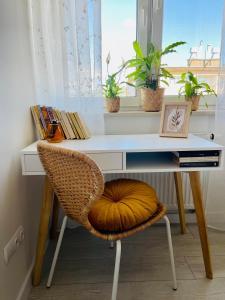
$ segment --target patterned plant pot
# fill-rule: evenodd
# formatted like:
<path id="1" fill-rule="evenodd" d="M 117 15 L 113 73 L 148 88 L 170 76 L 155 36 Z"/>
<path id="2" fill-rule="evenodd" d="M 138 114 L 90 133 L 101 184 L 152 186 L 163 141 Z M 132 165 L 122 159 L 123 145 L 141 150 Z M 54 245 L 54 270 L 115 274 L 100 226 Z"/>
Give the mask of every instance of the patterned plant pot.
<path id="1" fill-rule="evenodd" d="M 141 88 L 141 98 L 142 104 L 144 111 L 149 112 L 156 112 L 161 110 L 163 100 L 164 92 L 164 88 L 158 88 L 155 90 L 153 90 L 149 88 Z"/>
<path id="2" fill-rule="evenodd" d="M 197 111 L 199 107 L 200 97 L 201 97 L 200 95 L 196 95 L 196 96 L 189 97 L 185 97 L 186 102 L 187 101 L 191 101 L 192 105 L 191 107 L 192 111 Z"/>
<path id="3" fill-rule="evenodd" d="M 107 111 L 111 113 L 118 112 L 120 108 L 120 97 L 117 97 L 113 98 L 108 98 L 104 99 L 106 100 L 106 105 Z"/>

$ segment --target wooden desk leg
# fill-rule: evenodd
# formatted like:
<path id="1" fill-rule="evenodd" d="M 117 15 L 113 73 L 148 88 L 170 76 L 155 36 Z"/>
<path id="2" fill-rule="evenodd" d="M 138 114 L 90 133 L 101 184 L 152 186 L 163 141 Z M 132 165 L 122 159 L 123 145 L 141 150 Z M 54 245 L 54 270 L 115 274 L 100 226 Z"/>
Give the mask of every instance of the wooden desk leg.
<path id="1" fill-rule="evenodd" d="M 54 193 L 54 198 L 52 214 L 52 219 L 50 231 L 50 239 L 56 239 L 58 236 L 58 225 L 59 209 L 59 202 L 57 197 Z"/>
<path id="2" fill-rule="evenodd" d="M 46 244 L 48 233 L 48 228 L 50 220 L 51 213 L 53 200 L 53 191 L 47 176 L 45 178 L 44 188 L 44 192 L 42 205 L 41 212 L 39 228 L 38 239 L 36 254 L 36 258 L 33 273 L 33 285 L 37 287 L 40 283 L 41 279 L 41 275 L 43 263 L 44 256 L 46 248 Z"/>
<path id="3" fill-rule="evenodd" d="M 205 268 L 207 278 L 212 279 L 213 277 L 210 252 L 208 239 L 206 227 L 205 217 L 203 207 L 203 200 L 201 188 L 200 177 L 200 173 L 197 171 L 191 171 L 193 172 L 189 172 L 190 183 L 191 185 L 193 197 L 194 205 L 195 207 L 198 226 L 201 243 L 202 250 Z"/>
<path id="4" fill-rule="evenodd" d="M 174 176 L 176 191 L 177 200 L 179 216 L 180 224 L 181 234 L 185 234 L 186 232 L 185 211 L 184 208 L 183 189 L 183 187 L 181 173 L 179 172 L 174 172 Z"/>

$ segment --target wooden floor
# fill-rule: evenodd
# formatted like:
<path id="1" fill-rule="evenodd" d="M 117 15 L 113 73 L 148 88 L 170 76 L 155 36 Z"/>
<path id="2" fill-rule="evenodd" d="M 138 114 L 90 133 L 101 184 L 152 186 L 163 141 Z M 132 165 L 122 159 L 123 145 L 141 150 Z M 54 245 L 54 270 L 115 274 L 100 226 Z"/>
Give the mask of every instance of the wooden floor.
<path id="1" fill-rule="evenodd" d="M 212 260 L 214 272 L 214 280 L 209 280 L 205 279 L 204 269 L 199 239 L 197 229 L 195 225 L 188 225 L 188 233 L 184 235 L 180 235 L 178 226 L 172 226 L 172 235 L 174 246 L 176 267 L 178 282 L 178 291 L 173 291 L 171 287 L 171 274 L 167 244 L 165 226 L 161 225 L 156 225 L 143 232 L 122 241 L 122 248 L 121 269 L 119 281 L 118 300 L 225 300 L 225 233 L 217 232 L 209 229 L 209 236 L 212 253 Z M 54 247 L 54 243 L 50 244 L 46 258 L 44 274 L 42 284 L 38 287 L 32 289 L 29 300 L 110 300 L 113 275 L 115 249 L 112 250 L 108 248 L 108 243 L 98 239 L 86 232 L 82 227 L 71 230 L 67 229 L 64 238 L 60 255 L 51 289 L 45 289 L 46 280 Z"/>

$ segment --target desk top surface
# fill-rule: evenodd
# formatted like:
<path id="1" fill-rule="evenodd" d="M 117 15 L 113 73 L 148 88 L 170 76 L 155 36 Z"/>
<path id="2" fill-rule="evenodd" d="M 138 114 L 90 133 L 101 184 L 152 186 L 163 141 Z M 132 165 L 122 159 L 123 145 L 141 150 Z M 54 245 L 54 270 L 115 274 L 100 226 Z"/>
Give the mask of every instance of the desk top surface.
<path id="1" fill-rule="evenodd" d="M 153 152 L 176 151 L 185 151 L 208 150 L 222 150 L 224 147 L 213 142 L 190 134 L 188 138 L 173 138 L 161 137 L 157 134 L 142 134 L 138 135 L 104 135 L 94 136 L 89 139 L 85 140 L 64 140 L 62 143 L 53 144 L 58 147 L 64 147 L 68 149 L 72 149 L 83 152 L 88 152 L 92 153 L 99 152 Z M 22 154 L 37 154 L 37 141 L 22 150 Z"/>

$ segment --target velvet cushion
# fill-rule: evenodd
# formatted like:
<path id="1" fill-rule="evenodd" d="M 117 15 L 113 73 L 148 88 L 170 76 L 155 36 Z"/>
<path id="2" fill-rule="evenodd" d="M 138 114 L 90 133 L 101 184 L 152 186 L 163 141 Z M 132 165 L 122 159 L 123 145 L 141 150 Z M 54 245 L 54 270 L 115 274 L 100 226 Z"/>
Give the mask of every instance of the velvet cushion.
<path id="1" fill-rule="evenodd" d="M 106 232 L 122 232 L 135 227 L 148 220 L 156 211 L 158 202 L 155 190 L 152 187 L 145 183 L 140 181 L 129 179 L 118 179 L 106 183 L 105 186 L 104 192 L 101 198 L 93 203 L 88 217 L 90 222 L 95 229 Z"/>

